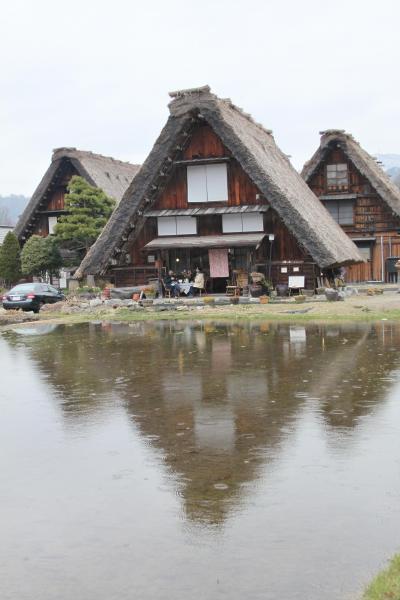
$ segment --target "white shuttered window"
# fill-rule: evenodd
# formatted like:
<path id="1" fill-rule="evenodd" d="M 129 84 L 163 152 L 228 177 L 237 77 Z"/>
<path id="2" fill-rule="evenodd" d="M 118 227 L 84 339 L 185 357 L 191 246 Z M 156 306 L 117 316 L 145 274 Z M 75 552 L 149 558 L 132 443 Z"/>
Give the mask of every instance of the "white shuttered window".
<path id="1" fill-rule="evenodd" d="M 264 230 L 263 217 L 262 213 L 242 213 L 243 227 L 243 232 L 247 232 L 262 231 Z"/>
<path id="2" fill-rule="evenodd" d="M 188 202 L 207 202 L 207 181 L 206 168 L 205 164 L 200 166 L 188 166 L 187 171 Z"/>
<path id="3" fill-rule="evenodd" d="M 183 216 L 179 216 L 175 217 L 174 216 L 170 217 L 158 217 L 157 221 L 158 223 L 158 235 L 161 236 L 186 235 L 192 235 L 197 233 L 197 223 L 196 218 Z"/>
<path id="4" fill-rule="evenodd" d="M 242 218 L 242 214 L 224 214 L 222 217 L 222 227 L 223 233 L 228 233 L 239 232 L 243 231 Z"/>
<path id="5" fill-rule="evenodd" d="M 176 217 L 177 235 L 188 235 L 197 233 L 197 229 L 196 218 L 183 216 Z"/>
<path id="6" fill-rule="evenodd" d="M 54 233 L 54 229 L 57 224 L 58 221 L 56 216 L 49 216 L 48 219 L 48 225 L 49 235 L 55 234 Z"/>
<path id="7" fill-rule="evenodd" d="M 222 225 L 223 233 L 246 232 L 264 231 L 263 216 L 261 213 L 234 213 L 232 214 L 224 214 L 222 217 Z"/>
<path id="8" fill-rule="evenodd" d="M 218 164 L 212 164 L 191 166 L 187 167 L 188 203 L 208 202 L 227 202 L 228 196 L 227 165 L 223 162 Z"/>

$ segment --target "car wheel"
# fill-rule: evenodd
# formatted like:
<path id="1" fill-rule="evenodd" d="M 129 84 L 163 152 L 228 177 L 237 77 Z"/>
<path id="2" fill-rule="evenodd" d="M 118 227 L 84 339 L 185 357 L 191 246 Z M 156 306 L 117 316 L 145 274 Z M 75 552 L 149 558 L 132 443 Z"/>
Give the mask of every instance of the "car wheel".
<path id="1" fill-rule="evenodd" d="M 44 302 L 40 302 L 36 308 L 34 309 L 33 310 L 34 313 L 39 313 L 40 309 L 44 306 Z"/>

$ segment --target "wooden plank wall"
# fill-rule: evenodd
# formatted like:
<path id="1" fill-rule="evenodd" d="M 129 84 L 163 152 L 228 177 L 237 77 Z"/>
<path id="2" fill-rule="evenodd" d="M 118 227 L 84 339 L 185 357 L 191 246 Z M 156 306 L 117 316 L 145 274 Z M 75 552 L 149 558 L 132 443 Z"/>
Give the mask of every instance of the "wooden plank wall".
<path id="1" fill-rule="evenodd" d="M 293 276 L 304 275 L 305 279 L 305 289 L 313 290 L 316 286 L 316 278 L 319 274 L 319 270 L 314 262 L 300 262 L 292 261 L 291 263 L 273 262 L 272 264 L 271 273 L 274 284 L 288 284 L 289 276 Z M 287 269 L 286 273 L 281 272 L 282 267 Z M 294 267 L 298 267 L 299 271 L 294 272 Z"/>
<path id="2" fill-rule="evenodd" d="M 257 198 L 259 191 L 235 159 L 231 158 L 227 165 L 228 171 L 228 205 L 254 204 L 267 203 Z M 209 126 L 204 125 L 195 130 L 181 158 L 185 160 L 200 158 L 207 158 L 230 157 L 231 153 L 225 147 Z M 174 174 L 154 206 L 154 210 L 187 208 L 187 189 L 186 166 L 178 165 L 175 169 Z M 214 201 L 213 206 L 219 206 Z M 190 203 L 189 207 L 194 205 Z"/>
<path id="3" fill-rule="evenodd" d="M 50 211 L 55 211 L 64 210 L 65 205 L 64 204 L 64 200 L 66 192 L 66 187 L 64 186 L 56 189 L 52 192 L 47 203 L 45 210 Z"/>
<path id="4" fill-rule="evenodd" d="M 400 238 L 396 232 L 392 232 L 392 235 L 382 235 L 383 243 L 381 247 L 381 238 L 378 234 L 376 237 L 376 242 L 372 244 L 371 260 L 366 263 L 352 266 L 346 268 L 345 280 L 349 283 L 359 283 L 365 281 L 381 281 L 382 277 L 382 252 L 381 248 L 383 247 L 384 281 L 390 283 L 390 277 L 386 270 L 386 259 L 391 256 L 396 256 L 400 257 Z"/>

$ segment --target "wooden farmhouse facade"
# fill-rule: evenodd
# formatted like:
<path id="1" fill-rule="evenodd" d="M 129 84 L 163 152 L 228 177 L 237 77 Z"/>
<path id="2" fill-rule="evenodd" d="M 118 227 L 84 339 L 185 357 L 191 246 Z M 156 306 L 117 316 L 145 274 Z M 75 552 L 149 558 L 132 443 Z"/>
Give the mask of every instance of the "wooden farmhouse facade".
<path id="1" fill-rule="evenodd" d="M 65 214 L 64 198 L 67 191 L 67 186 L 73 175 L 80 175 L 90 184 L 101 189 L 107 194 L 119 202 L 140 167 L 132 164 L 107 157 L 87 151 L 78 150 L 74 148 L 58 148 L 53 151 L 51 163 L 21 216 L 15 228 L 15 232 L 22 245 L 33 234 L 44 236 L 51 234 L 59 216 Z"/>
<path id="2" fill-rule="evenodd" d="M 346 268 L 345 278 L 347 282 L 382 281 L 388 282 L 397 280 L 397 274 L 394 268 L 395 258 L 400 258 L 400 190 L 371 155 L 367 153 L 351 135 L 341 130 L 330 130 L 322 132 L 320 145 L 313 157 L 304 166 L 302 176 L 333 218 L 338 222 L 346 234 L 354 241 L 366 261 Z"/>
<path id="3" fill-rule="evenodd" d="M 289 284 L 289 277 L 304 277 L 304 287 L 314 289 L 322 271 L 326 272 L 342 265 L 353 264 L 362 260 L 355 246 L 335 222 L 277 146 L 271 132 L 265 129 L 230 101 L 219 99 L 206 87 L 171 93 L 170 116 L 155 145 L 98 239 L 89 251 L 76 274 L 79 279 L 89 275 L 108 279 L 118 286 L 138 285 L 171 269 L 175 271 L 203 269 L 210 284 L 209 291 L 222 292 L 238 272 L 263 272 L 275 284 Z"/>

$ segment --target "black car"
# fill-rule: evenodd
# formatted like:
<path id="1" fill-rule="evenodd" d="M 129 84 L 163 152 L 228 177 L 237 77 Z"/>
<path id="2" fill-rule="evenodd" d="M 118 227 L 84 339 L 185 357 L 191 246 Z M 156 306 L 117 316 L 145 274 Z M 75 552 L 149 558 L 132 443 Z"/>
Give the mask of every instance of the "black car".
<path id="1" fill-rule="evenodd" d="M 65 299 L 65 296 L 58 290 L 50 285 L 42 283 L 27 283 L 23 284 L 19 284 L 6 293 L 3 297 L 3 308 L 8 310 L 15 309 L 21 309 L 27 311 L 39 312 L 40 308 L 46 303 L 54 303 Z"/>

